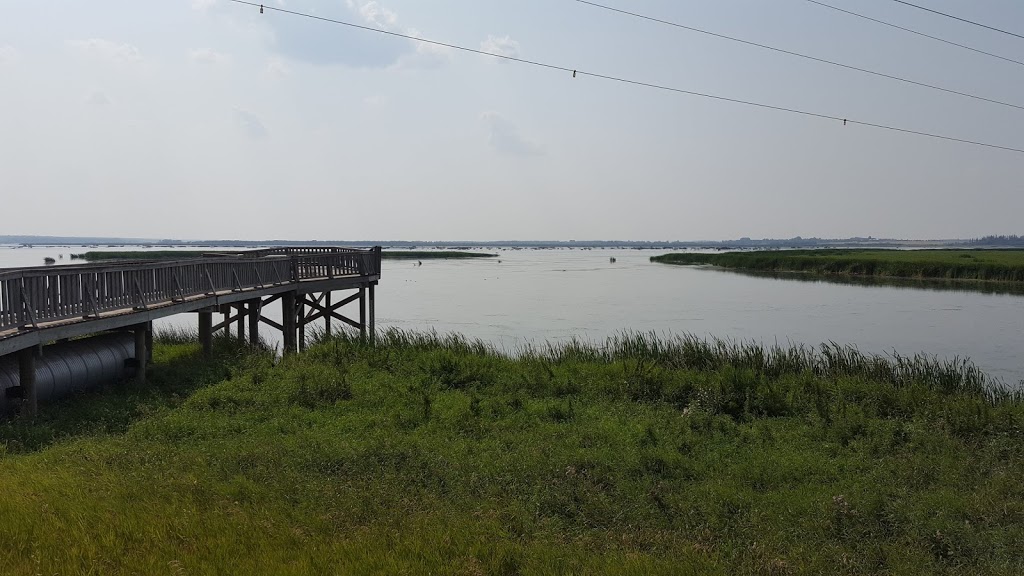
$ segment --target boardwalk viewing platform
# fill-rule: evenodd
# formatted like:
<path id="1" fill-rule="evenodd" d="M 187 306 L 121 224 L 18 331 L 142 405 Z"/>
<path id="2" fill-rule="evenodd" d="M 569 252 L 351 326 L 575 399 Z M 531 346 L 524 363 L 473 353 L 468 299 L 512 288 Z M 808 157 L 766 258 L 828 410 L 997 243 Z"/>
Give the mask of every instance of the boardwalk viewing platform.
<path id="1" fill-rule="evenodd" d="M 21 393 L 25 395 L 30 410 L 35 410 L 32 396 L 33 362 L 43 344 L 106 331 L 131 329 L 135 334 L 135 357 L 139 379 L 145 380 L 145 366 L 152 347 L 152 320 L 183 313 L 197 313 L 200 340 L 206 353 L 211 351 L 213 334 L 221 330 L 229 334 L 234 325 L 239 339 L 258 343 L 260 323 L 281 331 L 285 354 L 304 347 L 306 326 L 321 321 L 329 333 L 332 318 L 355 328 L 373 339 L 375 316 L 374 289 L 381 275 L 381 247 L 363 250 L 331 247 L 307 248 L 277 248 L 240 252 L 209 253 L 201 257 L 170 261 L 133 261 L 120 263 L 0 269 L 0 358 L 16 354 L 20 365 Z M 280 299 L 282 322 L 269 319 L 263 311 Z M 358 302 L 358 318 L 342 315 L 341 307 Z M 333 292 L 352 292 L 332 303 Z M 215 325 L 214 314 L 223 315 Z"/>

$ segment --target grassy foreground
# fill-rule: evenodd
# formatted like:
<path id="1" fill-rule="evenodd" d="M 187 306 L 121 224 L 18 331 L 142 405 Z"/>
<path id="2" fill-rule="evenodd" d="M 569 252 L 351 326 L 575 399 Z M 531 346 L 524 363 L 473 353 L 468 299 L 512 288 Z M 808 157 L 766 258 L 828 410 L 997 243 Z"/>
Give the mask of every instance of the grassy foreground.
<path id="1" fill-rule="evenodd" d="M 759 271 L 794 272 L 901 278 L 922 278 L 1009 281 L 1018 282 L 1024 281 L 1024 250 L 832 250 L 755 251 L 751 252 L 699 253 L 675 253 L 652 257 L 650 261 L 671 264 L 689 265 L 708 264 L 729 268 Z"/>
<path id="2" fill-rule="evenodd" d="M 126 260 L 175 260 L 202 257 L 205 253 L 210 255 L 211 251 L 175 250 L 148 250 L 146 251 L 93 251 L 69 255 L 73 259 L 79 259 L 91 262 Z M 400 260 L 453 259 L 486 258 L 494 257 L 494 254 L 454 251 L 381 251 L 383 260 Z"/>
<path id="3" fill-rule="evenodd" d="M 1020 574 L 1024 567 L 1024 404 L 1018 396 L 991 388 L 984 375 L 964 362 L 944 364 L 924 358 L 878 359 L 832 345 L 817 349 L 772 349 L 684 338 L 669 341 L 626 335 L 601 348 L 573 344 L 506 357 L 460 339 L 390 332 L 374 349 L 346 335 L 315 345 L 307 354 L 280 360 L 220 342 L 216 359 L 202 360 L 194 343 L 159 344 L 150 386 L 140 389 L 127 384 L 47 408 L 35 424 L 15 420 L 0 427 L 0 574 L 911 574 Z"/>

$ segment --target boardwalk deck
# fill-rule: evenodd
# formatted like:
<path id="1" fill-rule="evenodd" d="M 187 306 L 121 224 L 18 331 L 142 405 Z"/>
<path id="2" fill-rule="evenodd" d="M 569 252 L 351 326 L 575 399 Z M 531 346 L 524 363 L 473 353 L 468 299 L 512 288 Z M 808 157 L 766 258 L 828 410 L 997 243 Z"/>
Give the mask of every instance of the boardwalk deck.
<path id="1" fill-rule="evenodd" d="M 283 293 L 293 293 L 299 306 L 307 303 L 305 295 L 355 289 L 365 298 L 365 291 L 373 288 L 380 279 L 380 249 L 361 250 L 317 247 L 277 249 L 211 255 L 170 262 L 134 262 L 12 269 L 0 269 L 0 357 L 50 341 L 107 330 L 130 327 L 180 313 L 219 310 L 234 306 L 254 316 L 262 306 L 264 298 L 278 299 Z M 361 317 L 358 322 L 349 321 L 365 331 L 367 318 Z M 299 330 L 308 322 L 302 317 L 295 320 Z M 341 317 L 332 306 L 330 312 L 320 316 Z M 249 311 L 246 304 L 261 301 Z M 292 339 L 285 334 L 286 345 Z"/>

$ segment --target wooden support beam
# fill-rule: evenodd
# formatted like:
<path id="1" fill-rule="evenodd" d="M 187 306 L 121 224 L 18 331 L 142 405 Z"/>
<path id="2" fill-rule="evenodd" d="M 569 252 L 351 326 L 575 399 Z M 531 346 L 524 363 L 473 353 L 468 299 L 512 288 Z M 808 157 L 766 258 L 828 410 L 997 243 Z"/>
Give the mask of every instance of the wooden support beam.
<path id="1" fill-rule="evenodd" d="M 213 347 L 213 325 L 212 312 L 204 311 L 198 312 L 199 320 L 199 335 L 204 355 L 208 356 L 212 355 Z"/>
<path id="2" fill-rule="evenodd" d="M 293 353 L 297 350 L 296 343 L 296 291 L 289 291 L 282 295 L 283 342 L 285 354 Z"/>
<path id="3" fill-rule="evenodd" d="M 146 335 L 147 329 L 147 323 L 138 324 L 133 327 L 135 340 L 135 359 L 137 368 L 136 375 L 136 382 L 139 384 L 146 384 L 147 360 L 148 356 L 146 348 L 147 337 Z"/>
<path id="4" fill-rule="evenodd" d="M 245 335 L 246 302 L 240 302 L 236 305 L 239 312 L 237 316 L 237 338 L 240 343 L 245 343 L 246 340 Z"/>
<path id="5" fill-rule="evenodd" d="M 331 319 L 330 315 L 324 315 L 325 327 L 325 333 L 326 337 L 330 338 L 332 333 Z M 327 291 L 329 292 L 325 292 L 325 296 L 324 305 L 326 309 L 331 310 L 331 292 Z"/>
<path id="6" fill-rule="evenodd" d="M 306 321 L 304 312 L 305 308 L 305 298 L 298 299 L 297 309 L 298 331 L 298 350 L 301 352 L 305 351 L 306 347 Z"/>
<path id="7" fill-rule="evenodd" d="M 20 385 L 23 401 L 21 410 L 22 414 L 34 419 L 37 414 L 38 406 L 36 381 L 35 360 L 36 354 L 34 348 L 30 348 L 19 351 L 18 355 L 19 363 L 19 373 Z"/>
<path id="8" fill-rule="evenodd" d="M 376 344 L 375 319 L 375 284 L 371 283 L 368 287 L 369 299 L 369 332 L 371 345 Z"/>
<path id="9" fill-rule="evenodd" d="M 318 304 L 313 300 L 307 300 L 306 302 L 314 311 L 305 317 L 306 323 L 311 323 L 327 316 L 345 323 L 357 329 L 360 329 L 360 323 L 335 312 L 335 311 L 356 300 L 361 296 L 358 291 L 350 296 L 335 304 L 332 304 L 329 308 Z"/>
<path id="10" fill-rule="evenodd" d="M 153 340 L 154 336 L 153 325 L 153 321 L 146 322 L 146 342 L 147 362 L 153 362 Z"/>
<path id="11" fill-rule="evenodd" d="M 364 285 L 359 288 L 359 304 L 360 308 L 359 321 L 360 336 L 365 339 L 367 335 L 366 330 L 366 289 Z"/>
<path id="12" fill-rule="evenodd" d="M 248 318 L 249 322 L 249 342 L 252 347 L 257 347 L 259 344 L 259 335 L 258 328 L 261 315 L 261 299 L 250 300 L 248 304 L 249 314 Z"/>
<path id="13" fill-rule="evenodd" d="M 259 321 L 271 326 L 276 329 L 283 332 L 284 330 L 284 325 L 279 323 L 264 316 L 260 315 L 259 317 Z"/>

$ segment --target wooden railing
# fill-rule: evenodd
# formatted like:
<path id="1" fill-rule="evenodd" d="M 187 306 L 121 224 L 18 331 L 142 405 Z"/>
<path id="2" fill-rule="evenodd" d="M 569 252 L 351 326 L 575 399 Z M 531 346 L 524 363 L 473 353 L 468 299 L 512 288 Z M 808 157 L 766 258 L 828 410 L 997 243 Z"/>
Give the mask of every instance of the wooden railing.
<path id="1" fill-rule="evenodd" d="M 127 309 L 145 309 L 149 306 L 223 292 L 261 289 L 309 280 L 349 276 L 380 276 L 380 248 L 368 250 L 347 250 L 309 254 L 294 252 L 289 255 L 269 255 L 241 254 L 236 257 L 189 259 L 171 262 L 141 262 L 116 265 L 88 265 L 0 270 L 0 331 L 35 326 L 40 323 L 66 319 L 95 317 L 105 312 Z"/>
<path id="2" fill-rule="evenodd" d="M 219 253 L 211 253 L 207 256 L 226 256 L 259 257 L 287 255 L 312 255 L 346 253 L 355 254 L 366 253 L 368 250 L 363 250 L 350 248 L 332 247 L 315 246 L 313 247 L 281 247 L 242 251 Z"/>

